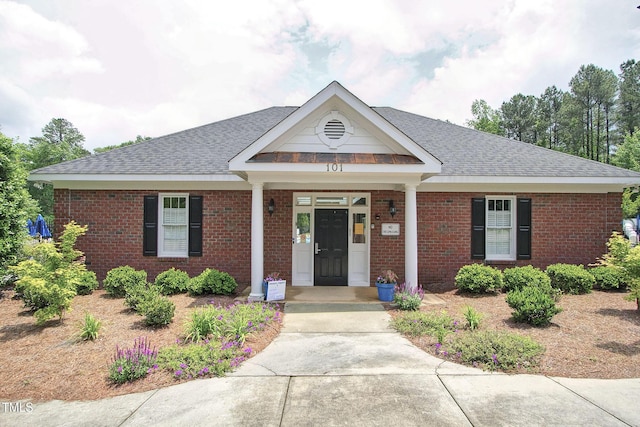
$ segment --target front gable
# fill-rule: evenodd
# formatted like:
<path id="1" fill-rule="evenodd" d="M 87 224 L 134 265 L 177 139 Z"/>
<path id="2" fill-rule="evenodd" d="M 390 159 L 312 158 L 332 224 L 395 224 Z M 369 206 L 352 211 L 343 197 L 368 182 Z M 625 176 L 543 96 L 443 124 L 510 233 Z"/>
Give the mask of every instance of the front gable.
<path id="1" fill-rule="evenodd" d="M 325 172 L 340 172 L 343 180 L 370 178 L 374 174 L 379 182 L 420 182 L 427 177 L 440 173 L 441 162 L 339 84 L 333 82 L 301 107 L 296 110 L 229 161 L 229 170 L 249 180 L 266 180 L 271 182 L 283 181 L 290 182 L 294 180 L 320 182 L 335 179 L 335 176 L 328 176 Z"/>

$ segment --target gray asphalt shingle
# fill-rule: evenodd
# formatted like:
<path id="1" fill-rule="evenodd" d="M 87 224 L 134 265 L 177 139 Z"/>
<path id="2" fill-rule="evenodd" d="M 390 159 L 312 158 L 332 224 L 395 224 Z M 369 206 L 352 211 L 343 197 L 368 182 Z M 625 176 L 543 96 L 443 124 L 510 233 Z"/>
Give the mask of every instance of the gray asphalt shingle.
<path id="1" fill-rule="evenodd" d="M 441 176 L 520 176 L 553 177 L 640 177 L 639 173 L 482 132 L 388 107 L 373 107 L 375 111 L 443 163 Z M 189 129 L 104 153 L 45 167 L 32 172 L 32 174 L 97 174 L 204 175 L 229 174 L 228 161 L 293 112 L 299 107 L 272 107 L 267 109 Z"/>

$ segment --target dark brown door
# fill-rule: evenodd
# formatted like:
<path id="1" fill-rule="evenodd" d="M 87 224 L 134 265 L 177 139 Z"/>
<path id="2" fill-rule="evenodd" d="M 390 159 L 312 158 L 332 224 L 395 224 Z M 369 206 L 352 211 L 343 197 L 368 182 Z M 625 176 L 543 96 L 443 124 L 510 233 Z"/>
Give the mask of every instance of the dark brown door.
<path id="1" fill-rule="evenodd" d="M 314 274 L 314 285 L 319 286 L 346 286 L 348 277 L 348 209 L 315 209 L 315 225 L 314 229 L 315 241 Z"/>

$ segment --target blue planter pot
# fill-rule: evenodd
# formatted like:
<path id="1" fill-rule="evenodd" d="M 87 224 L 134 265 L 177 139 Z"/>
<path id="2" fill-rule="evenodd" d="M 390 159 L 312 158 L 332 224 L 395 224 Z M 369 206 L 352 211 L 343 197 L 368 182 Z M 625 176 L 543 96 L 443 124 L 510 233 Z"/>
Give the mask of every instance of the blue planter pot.
<path id="1" fill-rule="evenodd" d="M 376 288 L 377 286 L 379 300 L 385 302 L 392 302 L 394 299 L 395 283 L 382 283 L 376 282 Z"/>

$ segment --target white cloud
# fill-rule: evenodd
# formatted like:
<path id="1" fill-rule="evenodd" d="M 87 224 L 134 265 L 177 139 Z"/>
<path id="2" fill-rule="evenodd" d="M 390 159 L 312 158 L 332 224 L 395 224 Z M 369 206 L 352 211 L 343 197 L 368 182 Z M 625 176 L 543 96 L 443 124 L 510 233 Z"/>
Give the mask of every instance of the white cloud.
<path id="1" fill-rule="evenodd" d="M 604 68 L 615 68 L 624 61 L 640 54 L 640 46 L 634 6 L 606 0 L 528 1 L 503 0 L 496 2 L 460 1 L 453 3 L 412 0 L 374 0 L 367 2 L 295 0 L 239 0 L 232 2 L 145 0 L 124 3 L 105 0 L 71 3 L 54 0 L 25 0 L 20 3 L 0 0 L 0 124 L 9 136 L 34 137 L 51 117 L 66 117 L 85 135 L 87 148 L 120 143 L 139 134 L 157 136 L 274 105 L 300 105 L 334 79 L 370 105 L 388 105 L 462 124 L 469 117 L 472 100 L 482 98 L 495 108 L 517 92 L 538 95 L 549 85 L 565 86 L 581 64 L 593 63 Z"/>

